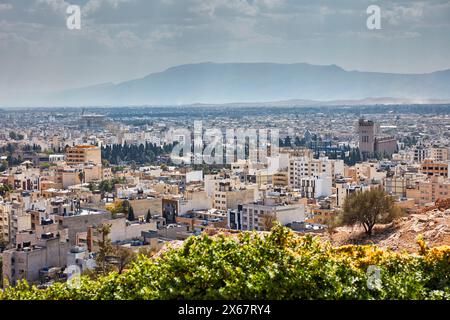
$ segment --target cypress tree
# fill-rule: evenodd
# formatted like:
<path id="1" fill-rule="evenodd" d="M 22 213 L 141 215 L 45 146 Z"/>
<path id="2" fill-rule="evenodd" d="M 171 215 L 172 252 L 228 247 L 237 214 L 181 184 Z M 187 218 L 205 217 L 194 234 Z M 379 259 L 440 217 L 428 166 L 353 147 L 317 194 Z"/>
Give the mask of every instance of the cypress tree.
<path id="1" fill-rule="evenodd" d="M 131 205 L 128 208 L 128 221 L 135 221 L 134 211 Z"/>

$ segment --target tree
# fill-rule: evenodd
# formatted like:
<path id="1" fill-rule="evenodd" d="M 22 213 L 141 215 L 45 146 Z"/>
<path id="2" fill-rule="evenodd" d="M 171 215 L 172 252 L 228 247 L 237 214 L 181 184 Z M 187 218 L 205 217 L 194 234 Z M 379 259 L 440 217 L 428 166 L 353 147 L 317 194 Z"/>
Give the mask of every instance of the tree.
<path id="1" fill-rule="evenodd" d="M 4 160 L 0 163 L 0 172 L 6 171 L 6 170 L 8 167 L 8 161 Z"/>
<path id="2" fill-rule="evenodd" d="M 148 224 L 151 220 L 151 218 L 152 218 L 150 209 L 149 209 L 146 215 L 145 220 Z"/>
<path id="3" fill-rule="evenodd" d="M 400 215 L 400 210 L 394 203 L 394 199 L 390 196 L 381 188 L 376 188 L 365 192 L 357 192 L 347 197 L 344 203 L 340 218 L 343 225 L 352 225 L 359 224 L 363 226 L 366 234 L 368 235 L 372 235 L 373 227 L 378 223 L 388 223 L 394 220 L 398 216 Z"/>
<path id="4" fill-rule="evenodd" d="M 0 184 L 0 195 L 3 196 L 7 193 L 12 191 L 13 189 L 10 185 L 6 184 L 7 185 L 3 184 Z"/>
<path id="5" fill-rule="evenodd" d="M 266 231 L 270 231 L 273 227 L 276 220 L 276 218 L 274 214 L 271 214 L 270 213 L 262 215 L 262 220 L 264 228 Z"/>
<path id="6" fill-rule="evenodd" d="M 9 138 L 13 140 L 18 141 L 23 140 L 24 136 L 23 134 L 18 134 L 15 132 L 11 131 L 10 133 L 9 131 Z"/>
<path id="7" fill-rule="evenodd" d="M 8 242 L 4 239 L 3 235 L 0 235 L 0 254 L 3 251 L 8 244 Z M 2 278 L 0 276 L 0 282 Z M 1 254 L 0 256 L 1 258 Z"/>
<path id="8" fill-rule="evenodd" d="M 108 257 L 110 257 L 114 251 L 110 240 L 109 235 L 111 231 L 111 225 L 104 224 L 99 227 L 95 230 L 101 235 L 101 239 L 97 243 L 99 249 L 96 258 L 97 270 L 103 274 L 107 274 L 110 270 L 108 262 Z"/>
<path id="9" fill-rule="evenodd" d="M 85 181 L 85 175 L 83 171 L 79 172 L 78 176 L 81 184 L 83 184 Z"/>
<path id="10" fill-rule="evenodd" d="M 133 208 L 130 204 L 128 207 L 128 221 L 135 221 L 135 217 Z"/>
<path id="11" fill-rule="evenodd" d="M 125 248 L 121 246 L 117 246 L 114 250 L 113 254 L 114 258 L 115 256 L 117 271 L 120 275 L 128 265 L 134 260 L 135 260 L 136 256 L 132 250 Z"/>
<path id="12" fill-rule="evenodd" d="M 4 287 L 3 286 L 3 262 L 1 254 L 0 256 L 0 288 Z"/>
<path id="13" fill-rule="evenodd" d="M 337 227 L 340 225 L 340 220 L 338 216 L 333 216 L 335 217 L 332 217 L 325 222 L 325 224 L 327 227 L 327 232 L 332 240 Z"/>
<path id="14" fill-rule="evenodd" d="M 44 162 L 40 164 L 41 169 L 46 169 L 50 168 L 50 164 L 48 162 Z"/>

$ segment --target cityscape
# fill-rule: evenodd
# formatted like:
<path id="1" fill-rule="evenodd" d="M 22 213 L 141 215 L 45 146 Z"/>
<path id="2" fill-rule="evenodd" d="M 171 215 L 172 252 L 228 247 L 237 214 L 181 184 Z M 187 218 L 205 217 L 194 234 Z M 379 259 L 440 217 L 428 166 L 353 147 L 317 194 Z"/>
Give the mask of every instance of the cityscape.
<path id="1" fill-rule="evenodd" d="M 11 32 L 24 32 L 11 19 L 16 9 L 29 24 L 25 9 L 15 3 L 0 4 L 0 39 L 7 39 L 0 68 L 0 120 L 0 300 L 450 300 L 450 59 L 445 38 L 440 38 L 435 63 L 424 65 L 418 52 L 410 55 L 410 72 L 402 63 L 388 62 L 382 68 L 369 58 L 367 64 L 337 57 L 338 67 L 321 49 L 309 56 L 311 63 L 301 63 L 286 54 L 278 61 L 265 46 L 285 38 L 282 30 L 267 31 L 266 19 L 280 19 L 291 10 L 312 10 L 308 5 L 302 9 L 289 1 L 230 1 L 233 5 L 214 1 L 185 5 L 155 1 L 154 8 L 162 11 L 161 32 L 144 41 L 142 29 L 145 19 L 134 26 L 115 40 L 96 29 L 95 21 L 109 27 L 117 17 L 109 11 L 123 9 L 139 19 L 142 1 L 93 4 L 92 0 L 75 2 L 66 10 L 66 1 L 56 1 L 52 12 L 56 23 L 67 20 L 60 35 L 50 34 L 56 44 L 59 36 L 77 32 L 81 57 L 65 57 L 62 52 L 39 52 L 28 57 L 42 63 L 48 74 L 28 68 L 8 67 L 19 45 L 12 42 Z M 230 60 L 217 63 L 180 58 L 173 22 L 179 10 L 187 17 L 182 23 L 193 29 L 208 24 L 213 35 L 221 25 L 208 18 L 222 19 L 239 9 L 246 19 L 255 19 L 270 37 L 259 38 L 241 25 L 236 27 L 252 39 L 248 48 L 230 35 Z M 417 0 L 406 10 L 402 1 L 378 2 L 380 6 L 356 5 L 357 9 L 344 8 L 328 3 L 318 9 L 326 17 L 330 11 L 354 17 L 350 24 L 364 22 L 354 37 L 365 43 L 365 37 L 392 27 L 395 42 L 411 41 L 411 47 L 421 50 L 415 39 L 421 37 L 400 23 L 409 19 L 418 24 L 414 32 L 422 33 L 422 22 L 440 10 L 450 15 L 449 1 L 431 1 L 430 7 Z M 270 316 L 270 303 L 223 310 L 222 314 Z M 105 58 L 80 39 L 103 35 L 114 54 Z M 185 305 L 177 309 L 178 315 L 214 316 L 214 308 Z M 199 46 L 213 57 L 223 49 L 193 41 L 185 45 L 187 57 Z M 77 76 L 66 63 L 62 75 L 52 71 L 52 64 L 86 60 Z M 267 49 L 265 58 L 278 63 L 246 62 L 246 57 L 258 54 L 259 45 Z M 132 50 L 157 50 L 148 59 Z M 30 12 L 40 12 L 45 4 L 38 1 Z M 147 40 L 155 47 L 139 47 Z M 113 82 L 98 85 L 109 76 Z M 237 63 L 241 51 L 245 62 Z M 376 20 L 379 9 L 384 19 Z M 345 43 L 329 49 L 343 49 Z M 114 47 L 117 40 L 125 47 Z"/>

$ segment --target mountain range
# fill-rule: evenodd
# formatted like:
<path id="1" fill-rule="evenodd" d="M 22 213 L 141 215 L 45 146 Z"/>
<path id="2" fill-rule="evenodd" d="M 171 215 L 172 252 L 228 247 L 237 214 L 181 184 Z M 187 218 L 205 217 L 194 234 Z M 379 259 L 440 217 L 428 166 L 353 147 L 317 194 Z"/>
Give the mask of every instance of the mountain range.
<path id="1" fill-rule="evenodd" d="M 208 63 L 180 65 L 158 73 L 153 73 L 143 78 L 116 84 L 110 83 L 70 90 L 49 95 L 45 99 L 47 104 L 74 106 L 86 105 L 107 106 L 134 105 L 177 105 L 202 104 L 258 103 L 295 104 L 301 105 L 316 104 L 390 104 L 448 102 L 450 98 L 450 69 L 426 74 L 404 74 L 351 71 L 347 71 L 335 65 L 320 66 L 303 63 L 289 64 L 263 63 Z"/>

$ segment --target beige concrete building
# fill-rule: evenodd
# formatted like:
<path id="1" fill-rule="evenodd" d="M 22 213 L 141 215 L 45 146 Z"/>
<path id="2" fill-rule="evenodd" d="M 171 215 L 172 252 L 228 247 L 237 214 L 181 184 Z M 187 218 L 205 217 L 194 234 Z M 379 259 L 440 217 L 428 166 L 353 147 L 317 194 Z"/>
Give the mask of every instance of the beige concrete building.
<path id="1" fill-rule="evenodd" d="M 274 174 L 273 176 L 272 183 L 273 181 L 273 186 L 278 187 L 287 187 L 289 183 L 289 174 L 286 170 L 285 172 L 279 172 Z"/>
<path id="2" fill-rule="evenodd" d="M 4 251 L 3 254 L 3 285 L 16 285 L 17 281 L 22 279 L 26 280 L 30 283 L 38 283 L 50 268 L 61 268 L 66 266 L 67 258 L 67 253 L 69 248 L 67 242 L 61 242 L 59 238 L 51 234 L 47 234 L 34 245 L 30 243 L 18 243 L 16 248 Z"/>
<path id="3" fill-rule="evenodd" d="M 406 190 L 406 197 L 409 198 L 414 199 L 416 204 L 420 204 L 421 205 L 433 203 L 439 199 L 445 199 L 450 198 L 450 180 L 444 177 L 440 176 L 432 176 L 428 179 L 415 182 L 413 187 Z"/>
<path id="4" fill-rule="evenodd" d="M 340 176 L 344 175 L 344 164 L 343 160 L 332 160 L 326 157 L 317 159 L 313 159 L 304 157 L 300 157 L 298 158 L 291 158 L 289 166 L 289 181 L 291 186 L 295 186 L 295 181 L 304 177 L 317 177 L 326 175 L 332 178 L 336 176 Z"/>
<path id="5" fill-rule="evenodd" d="M 384 178 L 384 185 L 385 191 L 389 194 L 393 196 L 400 197 L 406 197 L 406 190 L 414 187 L 415 182 L 419 180 L 421 177 L 414 173 L 407 173 L 400 176 L 396 175 L 389 177 Z"/>
<path id="6" fill-rule="evenodd" d="M 449 157 L 449 148 L 431 148 L 430 151 L 430 158 L 431 158 L 438 162 L 441 162 L 450 160 Z"/>
<path id="7" fill-rule="evenodd" d="M 10 215 L 11 209 L 10 204 L 4 202 L 0 202 L 0 241 L 10 242 Z"/>
<path id="8" fill-rule="evenodd" d="M 107 220 L 103 221 L 100 225 L 96 226 L 92 226 L 88 228 L 87 235 L 88 242 L 87 245 L 90 251 L 95 252 L 99 250 L 97 244 L 101 238 L 101 234 L 97 231 L 97 227 L 104 225 L 110 225 L 110 233 L 107 237 L 114 243 L 120 241 L 132 240 L 141 238 L 142 232 L 157 231 L 157 224 L 154 220 L 148 223 L 140 222 L 128 222 L 126 218 L 115 219 Z"/>
<path id="9" fill-rule="evenodd" d="M 371 187 L 378 187 L 374 185 L 369 185 L 359 184 L 351 182 L 349 182 L 345 180 L 338 180 L 340 181 L 336 181 L 336 206 L 338 207 L 342 207 L 347 197 L 355 192 L 364 191 L 370 190 Z"/>
<path id="10" fill-rule="evenodd" d="M 59 229 L 68 229 L 68 233 L 69 245 L 71 246 L 76 245 L 77 233 L 86 232 L 89 227 L 93 226 L 97 226 L 107 220 L 111 220 L 111 213 L 107 211 L 90 210 L 86 209 L 79 214 L 67 216 L 55 215 L 53 217 L 54 221 L 59 225 Z"/>
<path id="11" fill-rule="evenodd" d="M 427 159 L 422 162 L 421 168 L 421 172 L 429 176 L 439 176 L 448 178 L 449 166 L 448 162 L 441 162 L 435 161 L 431 159 Z"/>
<path id="12" fill-rule="evenodd" d="M 213 198 L 213 208 L 225 211 L 229 209 L 236 209 L 239 205 L 249 203 L 255 201 L 255 189 L 251 188 L 247 188 L 244 186 L 236 187 L 232 185 L 231 181 L 219 181 L 216 186 Z"/>
<path id="13" fill-rule="evenodd" d="M 130 205 L 133 207 L 134 214 L 136 219 L 142 218 L 146 218 L 145 217 L 148 212 L 149 209 L 152 215 L 158 214 L 159 215 L 163 214 L 162 213 L 162 198 L 146 198 L 144 199 L 139 199 L 129 200 Z"/>
<path id="14" fill-rule="evenodd" d="M 78 145 L 80 146 L 71 147 L 67 148 L 66 153 L 66 161 L 68 165 L 74 165 L 91 163 L 94 164 L 101 165 L 101 151 L 100 147 L 88 145 Z"/>
<path id="15" fill-rule="evenodd" d="M 270 229 L 275 221 L 279 221 L 283 226 L 293 222 L 301 222 L 305 220 L 305 205 L 300 203 L 287 203 L 281 202 L 276 198 L 265 198 L 267 199 L 253 203 L 241 205 L 241 210 L 228 211 L 228 224 L 230 227 L 234 226 L 238 229 L 243 230 L 249 230 L 266 231 Z"/>

